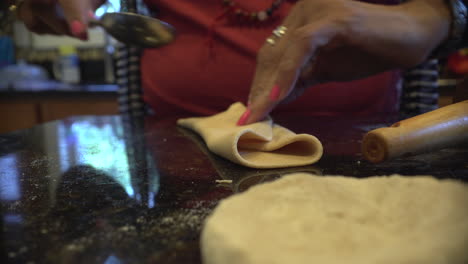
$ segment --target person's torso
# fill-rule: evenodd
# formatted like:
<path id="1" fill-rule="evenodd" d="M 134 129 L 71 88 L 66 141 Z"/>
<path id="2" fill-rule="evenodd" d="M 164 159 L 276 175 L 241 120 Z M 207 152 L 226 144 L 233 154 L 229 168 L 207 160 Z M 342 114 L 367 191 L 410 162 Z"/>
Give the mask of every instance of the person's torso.
<path id="1" fill-rule="evenodd" d="M 142 59 L 142 73 L 145 99 L 157 114 L 168 115 L 180 112 L 205 115 L 212 114 L 225 110 L 229 105 L 237 101 L 246 102 L 255 69 L 256 52 L 289 12 L 295 1 L 284 1 L 272 17 L 263 22 L 240 21 L 231 17 L 222 15 L 226 10 L 222 0 L 146 0 L 149 7 L 157 10 L 158 18 L 173 25 L 177 31 L 177 39 L 172 43 L 159 49 L 145 50 Z M 306 93 L 294 102 L 278 107 L 277 111 L 292 111 L 307 114 L 369 114 L 377 112 L 396 111 L 397 94 L 396 85 L 398 78 L 397 73 L 389 72 L 358 81 L 320 85 L 308 89 Z M 245 9 L 253 12 L 267 9 L 272 4 L 272 0 L 240 0 L 235 2 Z"/>

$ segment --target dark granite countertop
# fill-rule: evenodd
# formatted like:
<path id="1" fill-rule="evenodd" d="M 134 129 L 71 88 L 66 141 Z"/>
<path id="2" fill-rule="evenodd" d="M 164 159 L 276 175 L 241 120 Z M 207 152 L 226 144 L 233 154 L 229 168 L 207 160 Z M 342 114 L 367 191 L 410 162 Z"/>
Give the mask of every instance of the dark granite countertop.
<path id="1" fill-rule="evenodd" d="M 199 246 L 198 240 L 202 222 L 221 199 L 261 182 L 269 181 L 291 172 L 309 172 L 317 174 L 337 174 L 360 177 L 398 173 L 410 176 L 428 174 L 440 178 L 452 178 L 468 182 L 468 148 L 463 147 L 447 149 L 427 154 L 399 159 L 377 165 L 371 164 L 363 160 L 359 153 L 361 137 L 366 131 L 393 123 L 396 118 L 370 118 L 366 119 L 288 116 L 276 118 L 277 122 L 299 133 L 306 132 L 316 135 L 324 144 L 325 155 L 318 163 L 311 166 L 286 169 L 264 170 L 243 168 L 207 152 L 199 137 L 189 131 L 176 127 L 174 119 L 158 120 L 151 117 L 129 120 L 116 116 L 88 116 L 47 123 L 31 129 L 0 135 L 0 189 L 2 233 L 0 239 L 1 263 L 200 263 Z M 217 181 L 221 179 L 232 180 L 232 184 Z"/>

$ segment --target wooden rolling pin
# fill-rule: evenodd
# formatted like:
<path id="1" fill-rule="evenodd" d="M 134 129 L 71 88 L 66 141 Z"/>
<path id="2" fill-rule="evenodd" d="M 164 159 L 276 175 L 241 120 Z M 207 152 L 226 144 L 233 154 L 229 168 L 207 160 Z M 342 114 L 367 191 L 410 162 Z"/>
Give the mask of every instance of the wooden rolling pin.
<path id="1" fill-rule="evenodd" d="M 468 142 L 468 100 L 440 108 L 436 110 L 407 119 L 396 123 L 389 127 L 381 128 L 370 131 L 364 136 L 362 144 L 362 151 L 365 158 L 374 163 L 378 163 L 387 160 L 405 155 L 412 155 L 452 146 L 464 142 Z"/>

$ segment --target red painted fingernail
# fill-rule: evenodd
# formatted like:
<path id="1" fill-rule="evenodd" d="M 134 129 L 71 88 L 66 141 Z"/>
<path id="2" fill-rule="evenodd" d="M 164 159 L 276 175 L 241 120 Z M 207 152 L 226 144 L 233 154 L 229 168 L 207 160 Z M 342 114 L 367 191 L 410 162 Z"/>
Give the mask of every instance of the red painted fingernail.
<path id="1" fill-rule="evenodd" d="M 279 100 L 278 99 L 280 95 L 280 87 L 277 85 L 275 85 L 272 89 L 269 95 L 269 98 L 273 101 Z"/>
<path id="2" fill-rule="evenodd" d="M 240 118 L 237 123 L 237 126 L 240 126 L 245 125 L 246 122 L 251 113 L 251 111 L 248 107 L 245 112 L 244 112 Z"/>
<path id="3" fill-rule="evenodd" d="M 72 22 L 70 26 L 71 32 L 73 36 L 81 38 L 85 36 L 84 34 L 86 33 L 84 24 L 77 20 L 76 20 Z"/>

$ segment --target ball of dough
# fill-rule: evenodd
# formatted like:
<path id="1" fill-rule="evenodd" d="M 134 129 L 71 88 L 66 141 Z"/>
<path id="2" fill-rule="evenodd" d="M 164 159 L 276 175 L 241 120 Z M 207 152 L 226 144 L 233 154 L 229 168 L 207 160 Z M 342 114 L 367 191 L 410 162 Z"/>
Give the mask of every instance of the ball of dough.
<path id="1" fill-rule="evenodd" d="M 277 263 L 300 264 L 318 263 L 323 264 L 445 264 L 457 264 L 468 263 L 468 185 L 454 180 L 440 180 L 427 176 L 417 176 L 405 177 L 397 175 L 359 179 L 339 176 L 316 176 L 305 174 L 294 174 L 282 178 L 276 181 L 252 187 L 246 192 L 234 195 L 221 202 L 205 222 L 201 237 L 202 257 L 205 264 L 273 264 Z"/>

